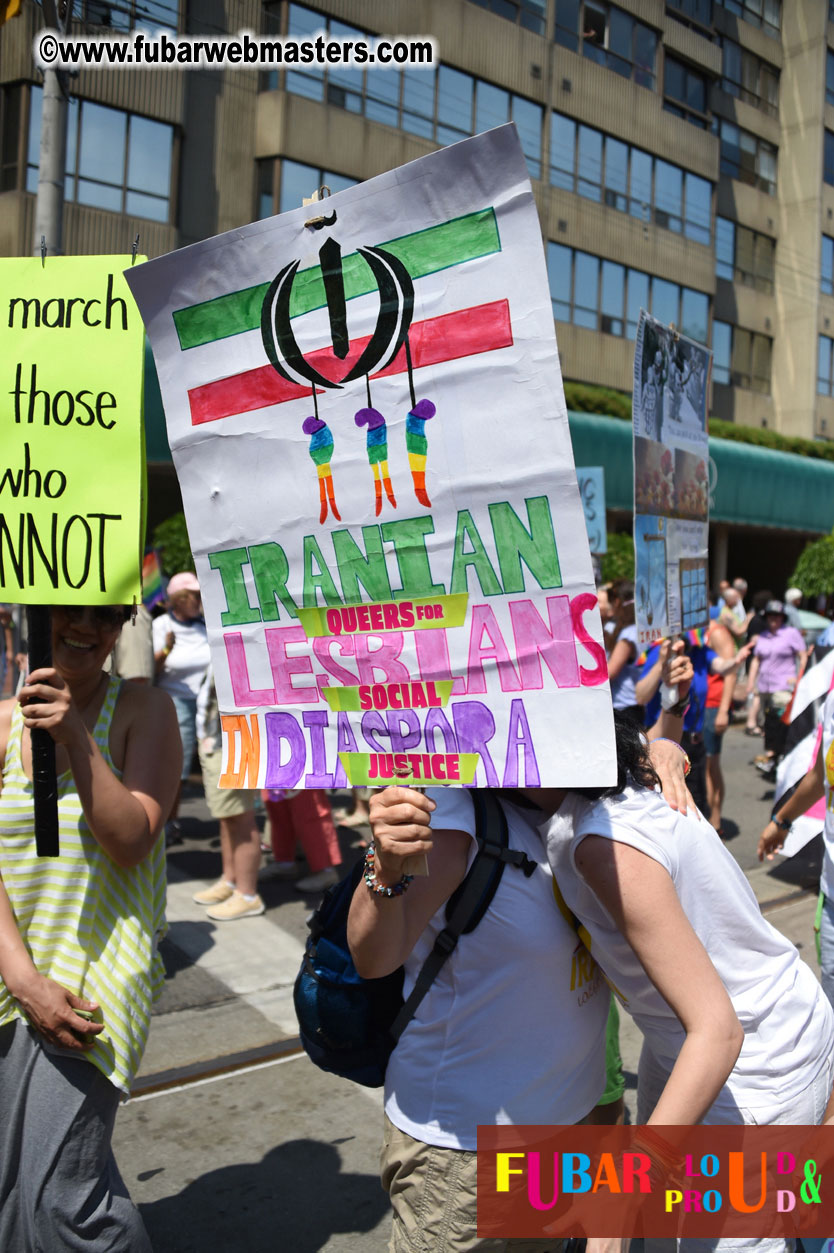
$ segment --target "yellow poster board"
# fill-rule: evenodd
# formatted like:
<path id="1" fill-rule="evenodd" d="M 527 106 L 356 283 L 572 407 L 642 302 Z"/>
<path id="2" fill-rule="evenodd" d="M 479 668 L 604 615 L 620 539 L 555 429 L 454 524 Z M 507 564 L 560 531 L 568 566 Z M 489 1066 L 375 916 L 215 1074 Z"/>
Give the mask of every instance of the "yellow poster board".
<path id="1" fill-rule="evenodd" d="M 0 601 L 24 604 L 128 604 L 141 599 L 141 557 L 143 544 L 144 438 L 142 415 L 144 354 L 142 321 L 122 273 L 131 263 L 130 255 L 0 259 L 0 322 L 3 347 L 0 364 Z"/>

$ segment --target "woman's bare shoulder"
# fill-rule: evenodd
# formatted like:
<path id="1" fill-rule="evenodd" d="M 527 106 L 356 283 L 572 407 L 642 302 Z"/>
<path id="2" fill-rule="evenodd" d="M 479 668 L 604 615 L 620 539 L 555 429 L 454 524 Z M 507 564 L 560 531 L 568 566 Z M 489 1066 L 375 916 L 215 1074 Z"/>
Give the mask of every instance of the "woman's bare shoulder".
<path id="1" fill-rule="evenodd" d="M 7 746 L 10 732 L 12 715 L 15 706 L 17 702 L 15 697 L 0 701 L 0 771 L 2 771 L 5 760 Z"/>

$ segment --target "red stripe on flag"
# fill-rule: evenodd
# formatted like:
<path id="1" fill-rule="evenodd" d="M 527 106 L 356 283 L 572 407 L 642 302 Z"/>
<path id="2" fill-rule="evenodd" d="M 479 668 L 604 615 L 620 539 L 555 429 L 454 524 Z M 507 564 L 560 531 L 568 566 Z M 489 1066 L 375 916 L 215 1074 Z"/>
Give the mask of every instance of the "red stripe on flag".
<path id="1" fill-rule="evenodd" d="M 506 299 L 425 320 L 412 326 L 409 335 L 413 366 L 419 368 L 511 346 L 513 342 L 508 301 Z M 312 395 L 312 389 L 285 380 L 270 364 L 193 388 L 188 392 L 193 426 Z M 307 359 L 324 377 L 345 376 L 369 342 L 370 337 L 352 341 L 347 359 L 340 361 L 329 347 L 309 354 Z M 383 377 L 406 371 L 406 359 L 403 347 L 392 363 L 371 377 Z"/>

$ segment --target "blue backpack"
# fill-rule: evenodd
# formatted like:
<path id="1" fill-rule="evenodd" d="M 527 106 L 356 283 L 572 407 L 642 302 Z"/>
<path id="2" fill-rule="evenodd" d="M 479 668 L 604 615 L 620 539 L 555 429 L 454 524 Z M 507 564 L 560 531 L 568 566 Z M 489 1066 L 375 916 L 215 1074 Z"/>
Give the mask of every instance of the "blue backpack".
<path id="1" fill-rule="evenodd" d="M 358 862 L 351 874 L 328 890 L 309 922 L 310 933 L 294 988 L 294 1002 L 302 1044 L 310 1059 L 321 1069 L 369 1087 L 381 1087 L 390 1054 L 440 970 L 457 945 L 460 936 L 472 931 L 486 912 L 499 885 L 505 864 L 514 865 L 529 877 L 537 867 L 522 851 L 510 849 L 506 816 L 498 798 L 488 790 L 474 790 L 470 793 L 475 808 L 477 852 L 469 871 L 446 905 L 446 923 L 418 974 L 408 1000 L 403 999 L 404 967 L 382 978 L 364 979 L 356 972 L 347 943 L 347 921 L 351 900 L 363 873 L 363 861 Z"/>

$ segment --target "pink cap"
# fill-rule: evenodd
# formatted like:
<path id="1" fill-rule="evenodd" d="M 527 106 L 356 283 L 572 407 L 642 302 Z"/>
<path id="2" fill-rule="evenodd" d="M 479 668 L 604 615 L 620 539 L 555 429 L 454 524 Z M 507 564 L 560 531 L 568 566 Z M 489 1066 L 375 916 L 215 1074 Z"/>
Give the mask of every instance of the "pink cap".
<path id="1" fill-rule="evenodd" d="M 171 597 L 187 591 L 200 592 L 200 585 L 194 573 L 190 572 L 180 572 L 171 577 L 167 586 L 167 597 Z"/>

